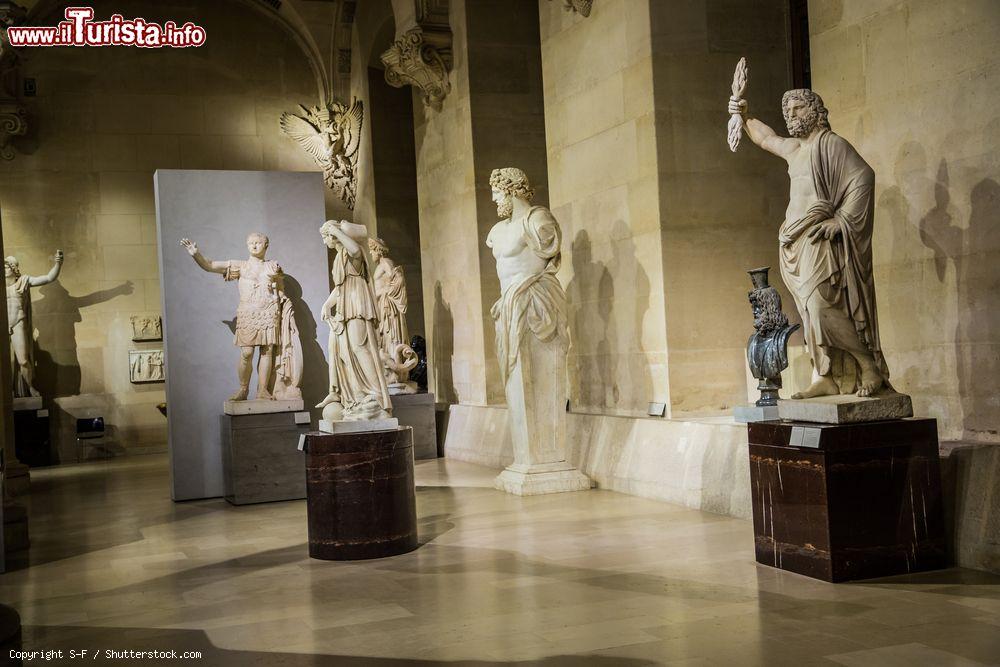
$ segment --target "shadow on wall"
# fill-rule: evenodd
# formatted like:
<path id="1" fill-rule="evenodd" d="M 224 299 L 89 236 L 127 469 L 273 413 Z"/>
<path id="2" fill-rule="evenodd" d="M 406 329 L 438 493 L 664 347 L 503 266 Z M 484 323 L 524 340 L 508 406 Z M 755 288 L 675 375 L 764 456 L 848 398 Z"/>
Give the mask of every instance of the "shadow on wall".
<path id="1" fill-rule="evenodd" d="M 443 298 L 441 281 L 436 281 L 434 291 L 434 301 L 432 327 L 432 349 L 429 358 L 429 365 L 432 370 L 434 392 L 437 397 L 437 401 L 451 404 L 458 402 L 453 376 L 452 363 L 454 352 L 454 320 L 450 306 Z"/>
<path id="2" fill-rule="evenodd" d="M 319 327 L 309 306 L 302 298 L 302 288 L 299 282 L 289 274 L 284 275 L 284 293 L 291 300 L 302 346 L 303 373 L 301 387 L 307 408 L 313 405 L 326 396 L 329 389 L 329 370 L 327 361 L 322 348 L 317 339 Z"/>
<path id="3" fill-rule="evenodd" d="M 567 287 L 570 315 L 570 362 L 573 373 L 570 379 L 571 405 L 574 411 L 611 410 L 618 414 L 645 415 L 647 401 L 652 397 L 652 376 L 641 342 L 643 320 L 649 308 L 650 284 L 647 274 L 635 258 L 635 246 L 625 222 L 618 219 L 611 228 L 612 258 L 608 265 L 594 260 L 592 243 L 588 230 L 580 230 L 572 242 L 573 277 Z M 615 299 L 615 279 L 629 288 L 623 297 Z"/>
<path id="4" fill-rule="evenodd" d="M 950 181 L 947 160 L 941 159 L 934 186 L 935 204 L 920 221 L 920 236 L 922 243 L 933 251 L 937 276 L 943 283 L 947 263 L 951 262 L 954 267 L 957 298 L 957 319 L 954 338 L 956 349 L 959 395 L 963 410 L 964 438 L 979 439 L 996 439 L 1000 433 L 997 421 L 1000 416 L 1000 341 L 997 336 L 1000 307 L 1000 266 L 996 262 L 1000 247 L 1000 184 L 990 178 L 981 179 L 971 188 L 969 221 L 966 225 L 956 224 L 948 211 L 951 200 Z"/>
<path id="5" fill-rule="evenodd" d="M 54 341 L 54 345 L 45 344 L 36 346 L 36 386 L 43 396 L 52 397 L 73 396 L 81 393 L 82 381 L 80 362 L 77 351 L 75 324 L 82 322 L 81 309 L 109 301 L 115 297 L 132 294 L 134 288 L 132 282 L 128 281 L 109 289 L 99 290 L 83 296 L 71 296 L 61 282 L 57 281 L 39 288 L 43 299 L 33 303 L 33 318 L 43 317 L 46 321 L 42 328 L 36 320 L 33 324 L 45 338 Z M 61 345 L 64 341 L 68 342 L 66 346 Z"/>

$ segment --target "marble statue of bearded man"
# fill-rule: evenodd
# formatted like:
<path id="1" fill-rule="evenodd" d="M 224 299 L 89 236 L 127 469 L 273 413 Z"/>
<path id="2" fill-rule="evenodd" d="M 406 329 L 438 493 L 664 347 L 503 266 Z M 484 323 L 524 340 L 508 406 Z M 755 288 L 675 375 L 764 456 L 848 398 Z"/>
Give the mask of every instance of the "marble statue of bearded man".
<path id="1" fill-rule="evenodd" d="M 497 356 L 504 385 L 517 362 L 520 346 L 525 336 L 532 335 L 542 342 L 558 341 L 564 347 L 568 340 L 566 294 L 556 276 L 561 263 L 561 229 L 548 208 L 530 205 L 534 193 L 524 172 L 517 168 L 503 168 L 492 171 L 490 183 L 501 220 L 489 232 L 486 243 L 491 248 L 496 259 L 502 297 L 492 305 L 491 313 L 495 322 Z"/>
<path id="2" fill-rule="evenodd" d="M 746 117 L 747 103 L 741 99 L 730 100 L 729 113 L 742 114 L 747 134 L 755 144 L 787 161 L 790 180 L 790 197 L 784 221 L 779 230 L 781 274 L 801 316 L 806 344 L 813 362 L 814 382 L 792 398 L 805 398 L 856 392 L 858 396 L 872 396 L 889 387 L 889 373 L 881 348 L 878 327 L 872 257 L 872 235 L 874 216 L 874 172 L 849 142 L 832 131 L 821 96 L 808 89 L 787 90 L 782 99 L 782 110 L 790 137 L 782 137 L 757 119 Z"/>

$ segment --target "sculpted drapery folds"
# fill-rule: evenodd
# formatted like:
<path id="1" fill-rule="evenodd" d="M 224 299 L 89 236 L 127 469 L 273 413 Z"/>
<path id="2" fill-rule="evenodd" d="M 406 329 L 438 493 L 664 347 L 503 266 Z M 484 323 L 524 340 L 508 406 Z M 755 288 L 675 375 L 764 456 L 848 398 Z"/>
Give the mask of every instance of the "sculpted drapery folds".
<path id="1" fill-rule="evenodd" d="M 388 247 L 382 239 L 370 238 L 367 243 L 374 262 L 373 286 L 378 314 L 378 334 L 381 359 L 385 372 L 390 395 L 416 392 L 417 385 L 409 380 L 409 373 L 417 364 L 419 360 L 416 354 L 408 345 L 409 339 L 406 320 L 407 304 L 406 282 L 403 268 L 388 257 Z"/>
<path id="2" fill-rule="evenodd" d="M 498 270 L 501 280 L 501 297 L 492 306 L 491 313 L 495 321 L 497 357 L 500 365 L 501 377 L 505 385 L 517 361 L 520 345 L 524 336 L 530 334 L 545 342 L 559 338 L 564 344 L 568 339 L 566 295 L 556 276 L 561 263 L 561 231 L 557 222 L 548 209 L 533 205 L 520 220 L 509 219 L 504 225 L 515 225 L 515 229 L 496 227 L 488 236 L 487 245 L 497 251 L 498 246 L 515 237 L 525 244 L 529 252 L 539 260 L 537 270 L 527 270 L 516 259 L 504 268 L 498 261 Z M 533 192 L 523 171 L 513 168 L 494 170 L 490 180 L 491 187 L 506 197 L 497 203 L 499 216 L 510 216 L 513 210 L 513 196 L 530 202 Z"/>
<path id="3" fill-rule="evenodd" d="M 808 308 L 809 296 L 818 291 L 839 293 L 834 297 L 825 299 L 840 309 L 846 309 L 860 340 L 872 356 L 884 382 L 888 384 L 889 372 L 883 356 L 878 331 L 871 248 L 874 213 L 874 172 L 847 141 L 828 130 L 821 130 L 811 154 L 811 171 L 818 199 L 799 220 L 786 220 L 779 231 L 782 276 L 792 293 L 803 319 L 805 333 L 818 373 L 822 375 L 834 374 L 842 392 L 855 391 L 859 375 L 853 358 L 847 356 L 825 332 L 819 315 Z M 803 233 L 809 227 L 825 220 L 835 220 L 840 233 L 828 242 L 813 242 Z"/>
<path id="4" fill-rule="evenodd" d="M 389 417 L 391 405 L 379 355 L 378 316 L 369 268 L 362 248 L 367 234 L 364 226 L 346 222 L 327 221 L 320 229 L 325 245 L 336 253 L 332 265 L 333 290 L 322 307 L 322 318 L 330 327 L 329 345 L 330 385 L 329 394 L 317 407 L 324 407 L 324 418 L 331 420 L 371 420 Z"/>
<path id="5" fill-rule="evenodd" d="M 403 269 L 388 258 L 388 247 L 381 238 L 370 238 L 368 244 L 375 267 L 374 283 L 379 323 L 379 336 L 382 343 L 382 349 L 390 353 L 397 344 L 407 344 L 409 339 L 406 322 L 407 302 L 406 284 Z"/>

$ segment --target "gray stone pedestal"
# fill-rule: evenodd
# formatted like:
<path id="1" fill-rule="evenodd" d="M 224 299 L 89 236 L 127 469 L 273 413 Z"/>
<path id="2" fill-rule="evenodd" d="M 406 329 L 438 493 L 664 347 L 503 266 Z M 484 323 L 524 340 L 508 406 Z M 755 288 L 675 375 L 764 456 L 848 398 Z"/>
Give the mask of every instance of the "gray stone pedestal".
<path id="1" fill-rule="evenodd" d="M 222 415 L 221 420 L 225 499 L 235 505 L 299 499 L 306 498 L 305 478 L 298 446 L 300 437 L 309 431 L 309 414 L 305 412 L 287 412 L 283 413 L 236 415 Z"/>
<path id="2" fill-rule="evenodd" d="M 741 423 L 746 423 L 762 421 L 769 421 L 779 419 L 779 412 L 777 406 L 759 406 L 753 405 L 746 405 L 736 406 L 733 411 L 735 421 Z"/>
<path id="3" fill-rule="evenodd" d="M 393 416 L 397 418 L 400 426 L 410 426 L 413 430 L 413 444 L 414 458 L 418 460 L 437 458 L 437 438 L 435 400 L 433 393 L 419 393 L 415 394 L 399 394 L 390 396 L 393 409 Z"/>

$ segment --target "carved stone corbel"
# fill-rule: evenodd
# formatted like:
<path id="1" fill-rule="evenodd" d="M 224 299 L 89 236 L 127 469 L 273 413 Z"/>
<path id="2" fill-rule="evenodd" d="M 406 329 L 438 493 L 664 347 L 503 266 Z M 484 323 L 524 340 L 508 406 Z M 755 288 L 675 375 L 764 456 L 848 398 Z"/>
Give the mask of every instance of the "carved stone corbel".
<path id="1" fill-rule="evenodd" d="M 0 159 L 11 160 L 16 156 L 11 141 L 13 137 L 26 134 L 28 127 L 28 114 L 20 100 L 20 72 L 21 58 L 20 53 L 11 46 L 7 38 L 6 28 L 19 22 L 25 17 L 26 10 L 15 3 L 7 1 L 0 1 Z"/>
<path id="2" fill-rule="evenodd" d="M 449 7 L 447 0 L 416 0 L 416 26 L 402 33 L 387 51 L 380 56 L 385 68 L 385 81 L 395 87 L 413 85 L 422 91 L 424 104 L 438 111 L 451 88 L 448 76 L 452 66 L 452 35 L 448 21 Z"/>
<path id="3" fill-rule="evenodd" d="M 572 11 L 580 14 L 586 18 L 590 15 L 593 3 L 594 0 L 563 0 L 564 9 L 567 11 Z"/>

